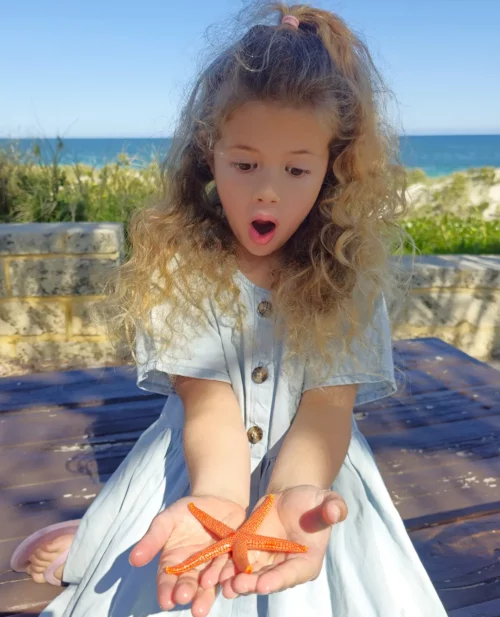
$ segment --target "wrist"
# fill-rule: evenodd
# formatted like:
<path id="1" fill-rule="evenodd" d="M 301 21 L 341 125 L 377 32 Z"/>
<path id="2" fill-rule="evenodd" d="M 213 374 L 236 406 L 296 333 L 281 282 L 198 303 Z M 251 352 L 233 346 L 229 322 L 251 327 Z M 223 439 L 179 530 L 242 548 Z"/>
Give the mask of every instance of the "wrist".
<path id="1" fill-rule="evenodd" d="M 204 497 L 209 496 L 233 502 L 237 504 L 247 511 L 250 502 L 249 487 L 247 492 L 242 488 L 238 488 L 215 486 L 212 482 L 209 485 L 198 483 L 191 487 L 191 497 Z"/>
<path id="2" fill-rule="evenodd" d="M 308 487 L 317 489 L 318 490 L 331 490 L 331 484 L 324 482 L 309 479 L 302 481 L 296 481 L 292 480 L 288 481 L 275 481 L 271 478 L 266 489 L 266 494 L 275 494 L 285 492 L 285 491 L 301 487 L 302 488 Z"/>

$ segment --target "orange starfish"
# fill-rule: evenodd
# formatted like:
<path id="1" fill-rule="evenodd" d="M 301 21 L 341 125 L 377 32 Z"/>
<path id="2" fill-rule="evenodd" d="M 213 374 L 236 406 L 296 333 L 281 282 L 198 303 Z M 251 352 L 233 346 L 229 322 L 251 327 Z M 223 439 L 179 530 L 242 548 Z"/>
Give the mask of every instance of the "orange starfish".
<path id="1" fill-rule="evenodd" d="M 274 494 L 269 494 L 264 501 L 239 528 L 235 530 L 214 518 L 198 508 L 192 502 L 188 504 L 188 510 L 201 522 L 203 526 L 221 539 L 210 546 L 194 554 L 182 563 L 165 568 L 165 573 L 178 575 L 211 560 L 217 556 L 231 551 L 233 560 L 239 572 L 252 573 L 252 568 L 248 560 L 248 550 L 264 550 L 274 552 L 283 552 L 290 553 L 308 551 L 306 546 L 284 539 L 258 535 L 254 533 L 271 508 L 274 500 Z"/>

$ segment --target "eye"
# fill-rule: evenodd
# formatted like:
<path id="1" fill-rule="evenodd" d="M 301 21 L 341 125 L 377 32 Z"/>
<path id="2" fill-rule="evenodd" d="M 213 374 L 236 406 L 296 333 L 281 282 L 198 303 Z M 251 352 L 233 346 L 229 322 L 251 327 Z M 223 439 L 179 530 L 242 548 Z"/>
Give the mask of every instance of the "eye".
<path id="1" fill-rule="evenodd" d="M 292 167 L 290 170 L 292 176 L 298 178 L 303 176 L 301 175 L 309 174 L 310 172 L 310 171 L 298 168 Z M 300 172 L 300 175 L 298 175 L 291 172 Z"/>
<path id="2" fill-rule="evenodd" d="M 300 169 L 302 168 L 290 167 L 290 175 L 296 178 L 299 178 L 306 174 L 310 174 L 310 170 Z M 247 163 L 234 162 L 230 164 L 235 168 L 245 173 L 251 170 L 253 164 Z"/>
<path id="3" fill-rule="evenodd" d="M 252 167 L 252 164 L 248 163 L 243 163 L 235 162 L 231 164 L 233 167 L 238 169 L 239 171 L 246 172 L 250 170 L 248 168 Z M 247 169 L 243 169 L 241 168 L 246 166 L 247 167 Z"/>

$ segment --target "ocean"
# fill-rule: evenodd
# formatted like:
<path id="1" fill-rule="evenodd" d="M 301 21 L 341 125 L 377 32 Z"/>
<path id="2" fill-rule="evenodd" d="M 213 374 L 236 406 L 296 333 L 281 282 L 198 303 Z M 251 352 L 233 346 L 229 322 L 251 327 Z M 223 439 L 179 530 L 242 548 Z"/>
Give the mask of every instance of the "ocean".
<path id="1" fill-rule="evenodd" d="M 500 135 L 438 135 L 434 136 L 405 136 L 400 138 L 400 159 L 407 168 L 421 168 L 431 178 L 470 168 L 478 168 L 487 166 L 500 167 Z M 78 162 L 92 165 L 101 168 L 104 164 L 115 161 L 119 152 L 125 152 L 132 158 L 134 167 L 141 167 L 153 158 L 164 157 L 170 146 L 171 140 L 167 138 L 160 139 L 134 138 L 64 138 L 60 159 L 61 164 Z M 56 139 L 38 140 L 44 161 L 48 162 L 52 160 L 56 145 Z M 18 140 L 20 150 L 24 152 L 33 148 L 33 139 Z M 6 139 L 0 139 L 0 149 L 5 149 L 10 141 Z"/>

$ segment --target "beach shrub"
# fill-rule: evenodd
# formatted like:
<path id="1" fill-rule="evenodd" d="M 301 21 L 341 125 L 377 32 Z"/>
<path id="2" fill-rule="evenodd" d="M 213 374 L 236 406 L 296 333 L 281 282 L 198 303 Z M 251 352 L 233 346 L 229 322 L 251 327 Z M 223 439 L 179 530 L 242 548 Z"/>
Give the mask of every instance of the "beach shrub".
<path id="1" fill-rule="evenodd" d="M 452 173 L 451 180 L 446 182 L 444 186 L 436 191 L 432 195 L 432 205 L 440 209 L 447 210 L 454 207 L 457 208 L 466 204 L 469 193 L 469 181 L 465 173 Z"/>
<path id="2" fill-rule="evenodd" d="M 487 186 L 491 186 L 495 183 L 496 175 L 496 171 L 494 167 L 483 167 L 479 169 L 473 168 L 468 171 L 469 176 L 474 182 L 478 182 Z"/>
<path id="3" fill-rule="evenodd" d="M 406 173 L 408 186 L 415 184 L 420 183 L 426 184 L 429 178 L 427 176 L 424 170 L 420 168 L 413 168 L 411 169 L 407 169 Z"/>
<path id="4" fill-rule="evenodd" d="M 31 152 L 23 153 L 14 147 L 0 151 L 0 222 L 58 222 L 103 221 L 122 222 L 128 220 L 133 210 L 155 196 L 160 188 L 160 175 L 159 164 L 153 162 L 141 168 L 133 168 L 134 158 L 124 153 L 119 154 L 117 159 L 99 168 L 76 162 L 71 165 L 60 164 L 62 142 L 58 142 L 51 161 L 47 162 L 37 144 Z"/>

